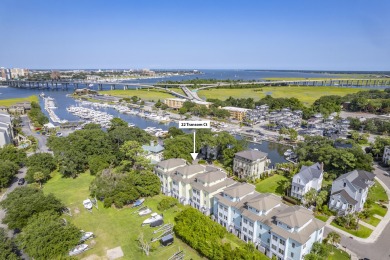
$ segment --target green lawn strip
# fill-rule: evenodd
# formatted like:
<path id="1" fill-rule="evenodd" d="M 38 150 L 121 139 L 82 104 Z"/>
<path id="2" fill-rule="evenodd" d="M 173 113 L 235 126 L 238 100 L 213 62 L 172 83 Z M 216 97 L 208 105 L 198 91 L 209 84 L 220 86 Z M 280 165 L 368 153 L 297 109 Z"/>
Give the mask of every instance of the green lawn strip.
<path id="1" fill-rule="evenodd" d="M 332 245 L 328 244 L 326 244 L 327 249 L 328 247 L 329 254 L 327 259 L 330 260 L 344 260 L 350 259 L 350 257 L 348 253 L 340 249 L 339 249 Z"/>
<path id="2" fill-rule="evenodd" d="M 369 210 L 373 213 L 371 214 L 376 214 L 383 217 L 386 215 L 388 209 L 383 207 L 382 206 L 375 203 L 373 203 L 370 207 L 370 209 Z"/>
<path id="3" fill-rule="evenodd" d="M 374 186 L 371 187 L 369 191 L 369 195 L 368 195 L 373 201 L 377 201 L 388 202 L 388 197 L 385 190 L 380 183 L 376 180 Z"/>
<path id="4" fill-rule="evenodd" d="M 87 231 L 92 231 L 97 236 L 94 239 L 96 243 L 91 250 L 89 250 L 79 256 L 81 258 L 92 255 L 96 255 L 102 257 L 106 257 L 106 250 L 120 245 L 125 255 L 124 259 L 167 259 L 180 249 L 185 251 L 186 259 L 199 259 L 201 258 L 196 251 L 177 238 L 172 246 L 166 247 L 160 247 L 158 241 L 154 243 L 156 249 L 150 252 L 149 258 L 139 249 L 137 239 L 142 232 L 145 238 L 148 242 L 153 236 L 153 229 L 148 226 L 141 227 L 141 222 L 149 216 L 141 217 L 133 213 L 135 210 L 131 208 L 115 209 L 117 208 L 104 208 L 103 203 L 99 202 L 99 209 L 93 208 L 92 213 L 85 210 L 82 204 L 83 200 L 89 197 L 89 184 L 95 178 L 88 173 L 84 173 L 75 179 L 69 178 L 62 178 L 59 173 L 54 173 L 52 178 L 45 185 L 43 189 L 45 193 L 52 193 L 62 201 L 71 209 L 73 216 L 66 216 L 64 217 L 81 229 Z M 172 223 L 177 211 L 182 209 L 182 205 L 163 212 L 165 223 Z M 159 195 L 152 198 L 147 198 L 144 204 L 151 208 L 155 212 L 157 212 L 157 203 L 165 196 Z M 74 212 L 77 207 L 79 213 Z M 89 240 L 86 244 L 91 244 Z"/>
<path id="5" fill-rule="evenodd" d="M 315 215 L 315 219 L 316 218 L 324 222 L 326 222 L 329 218 L 329 216 L 323 215 Z"/>
<path id="6" fill-rule="evenodd" d="M 224 88 L 212 88 L 198 91 L 198 95 L 203 98 L 215 98 L 225 100 L 231 96 L 235 98 L 253 98 L 254 100 L 258 100 L 266 96 L 266 95 L 270 95 L 275 98 L 289 98 L 294 97 L 298 99 L 307 105 L 310 105 L 316 100 L 322 96 L 327 95 L 336 95 L 343 96 L 352 93 L 354 93 L 365 90 L 365 89 L 333 87 L 325 86 L 324 87 L 320 86 L 316 87 L 311 86 L 281 86 L 279 87 L 273 87 L 251 88 L 238 88 L 234 89 Z"/>
<path id="7" fill-rule="evenodd" d="M 272 176 L 260 181 L 260 182 L 256 184 L 256 189 L 258 192 L 265 193 L 273 193 L 281 195 L 283 195 L 284 192 L 283 192 L 281 184 L 282 181 L 287 180 L 287 178 L 281 175 L 277 174 L 276 174 Z"/>
<path id="8" fill-rule="evenodd" d="M 331 225 L 340 229 L 348 233 L 361 238 L 365 238 L 369 237 L 372 232 L 372 230 L 362 225 L 359 225 L 359 229 L 357 230 L 352 230 L 342 227 L 338 225 L 334 222 L 332 222 Z"/>
<path id="9" fill-rule="evenodd" d="M 0 106 L 4 106 L 8 107 L 17 103 L 22 102 L 34 102 L 32 101 L 38 102 L 38 96 L 34 95 L 32 96 L 31 96 L 23 98 L 18 98 L 6 99 L 0 100 Z"/>
<path id="10" fill-rule="evenodd" d="M 381 220 L 377 218 L 376 218 L 373 216 L 370 217 L 366 219 L 361 219 L 365 222 L 371 225 L 376 227 L 380 222 Z"/>

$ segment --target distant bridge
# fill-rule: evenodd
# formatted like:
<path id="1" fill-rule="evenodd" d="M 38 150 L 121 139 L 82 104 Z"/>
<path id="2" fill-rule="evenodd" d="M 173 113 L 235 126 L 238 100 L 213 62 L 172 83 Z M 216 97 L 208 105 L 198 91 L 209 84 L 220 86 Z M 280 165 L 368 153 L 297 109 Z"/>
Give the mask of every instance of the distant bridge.
<path id="1" fill-rule="evenodd" d="M 72 89 L 74 90 L 82 88 L 92 88 L 89 86 L 97 86 L 97 91 L 103 91 L 104 86 L 108 86 L 112 90 L 120 88 L 124 90 L 130 89 L 132 85 L 136 87 L 136 89 L 151 88 L 162 90 L 167 92 L 179 98 L 192 99 L 192 98 L 186 95 L 181 94 L 172 90 L 168 87 L 156 86 L 152 84 L 131 83 L 117 82 L 107 82 L 83 81 L 36 81 L 14 80 L 8 80 L 2 81 L 1 83 L 10 87 L 27 89 L 50 90 L 67 90 Z"/>
<path id="2" fill-rule="evenodd" d="M 390 79 L 334 79 L 328 78 L 330 79 L 308 80 L 302 80 L 262 81 L 238 82 L 221 82 L 205 84 L 190 84 L 188 83 L 184 84 L 176 83 L 170 84 L 158 83 L 154 85 L 157 86 L 174 87 L 172 86 L 188 87 L 201 86 L 195 90 L 195 92 L 199 90 L 211 88 L 224 87 L 229 87 L 233 85 L 243 85 L 257 87 L 260 85 L 263 86 L 328 86 L 351 87 L 351 86 L 358 87 L 369 87 L 390 86 Z"/>

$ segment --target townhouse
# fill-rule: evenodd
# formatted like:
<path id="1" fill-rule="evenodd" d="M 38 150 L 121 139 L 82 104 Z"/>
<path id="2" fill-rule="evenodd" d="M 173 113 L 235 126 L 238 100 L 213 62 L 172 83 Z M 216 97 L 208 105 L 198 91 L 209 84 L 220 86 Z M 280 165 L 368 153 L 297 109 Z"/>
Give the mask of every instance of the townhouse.
<path id="1" fill-rule="evenodd" d="M 240 178 L 249 179 L 253 179 L 260 178 L 261 174 L 262 174 L 269 168 L 267 168 L 270 162 L 271 161 L 267 158 L 268 154 L 260 151 L 256 149 L 250 149 L 236 153 L 234 158 L 233 165 L 233 173 Z"/>

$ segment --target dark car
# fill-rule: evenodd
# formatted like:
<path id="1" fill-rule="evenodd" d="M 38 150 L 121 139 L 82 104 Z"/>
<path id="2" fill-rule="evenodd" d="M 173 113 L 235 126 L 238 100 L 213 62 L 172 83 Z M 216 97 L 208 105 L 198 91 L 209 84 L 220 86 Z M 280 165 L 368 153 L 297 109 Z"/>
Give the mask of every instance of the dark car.
<path id="1" fill-rule="evenodd" d="M 25 179 L 24 178 L 20 178 L 18 181 L 18 185 L 23 185 L 25 183 Z"/>

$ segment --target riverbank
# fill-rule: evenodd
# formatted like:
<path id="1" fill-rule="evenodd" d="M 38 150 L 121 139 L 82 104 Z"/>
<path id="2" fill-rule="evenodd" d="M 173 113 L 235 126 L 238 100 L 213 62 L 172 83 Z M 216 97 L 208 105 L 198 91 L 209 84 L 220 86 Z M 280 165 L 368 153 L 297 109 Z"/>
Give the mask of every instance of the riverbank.
<path id="1" fill-rule="evenodd" d="M 240 98 L 252 98 L 256 101 L 261 99 L 270 94 L 273 98 L 296 98 L 302 102 L 306 105 L 311 105 L 316 100 L 322 96 L 329 95 L 333 95 L 344 96 L 348 94 L 356 93 L 363 90 L 369 90 L 364 88 L 350 88 L 322 86 L 282 86 L 278 87 L 272 87 L 250 88 L 213 88 L 201 90 L 197 92 L 200 97 L 206 99 L 210 98 L 214 98 L 224 100 L 228 99 L 229 97 Z"/>
<path id="2" fill-rule="evenodd" d="M 22 98 L 18 98 L 4 99 L 0 100 L 0 106 L 4 106 L 8 107 L 13 105 L 17 103 L 24 102 L 38 102 L 38 96 L 34 95 L 31 96 Z"/>

